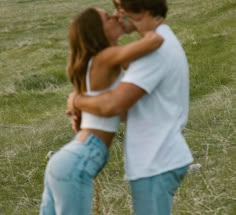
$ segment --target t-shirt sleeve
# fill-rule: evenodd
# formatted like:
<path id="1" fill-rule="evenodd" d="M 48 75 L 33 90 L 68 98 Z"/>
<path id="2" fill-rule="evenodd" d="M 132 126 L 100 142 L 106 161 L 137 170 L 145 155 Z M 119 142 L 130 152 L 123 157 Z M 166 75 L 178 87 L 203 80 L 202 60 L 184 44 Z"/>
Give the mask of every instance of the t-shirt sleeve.
<path id="1" fill-rule="evenodd" d="M 163 79 L 167 72 L 167 66 L 165 62 L 165 60 L 158 51 L 158 49 L 150 54 L 144 56 L 134 61 L 130 64 L 128 69 L 125 73 L 124 77 L 122 78 L 122 82 L 124 82 L 131 83 L 141 88 L 146 91 L 146 93 L 150 94 L 158 85 L 162 79 Z"/>

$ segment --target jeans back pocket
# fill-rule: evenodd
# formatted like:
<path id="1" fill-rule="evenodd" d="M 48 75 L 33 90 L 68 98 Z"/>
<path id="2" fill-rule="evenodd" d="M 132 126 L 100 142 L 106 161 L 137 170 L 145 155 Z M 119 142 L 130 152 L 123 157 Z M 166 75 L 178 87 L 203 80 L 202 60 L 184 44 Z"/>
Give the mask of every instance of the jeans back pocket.
<path id="1" fill-rule="evenodd" d="M 103 168 L 107 162 L 107 160 L 103 153 L 97 149 L 93 148 L 94 149 L 90 149 L 90 151 L 89 155 L 86 160 L 84 166 L 84 171 L 92 177 L 95 177 Z"/>
<path id="2" fill-rule="evenodd" d="M 61 150 L 55 154 L 51 159 L 48 164 L 47 170 L 48 174 L 54 177 L 55 179 L 64 181 L 68 181 L 72 179 L 76 170 L 78 165 L 80 164 L 83 159 L 83 155 L 77 155 L 67 151 Z"/>

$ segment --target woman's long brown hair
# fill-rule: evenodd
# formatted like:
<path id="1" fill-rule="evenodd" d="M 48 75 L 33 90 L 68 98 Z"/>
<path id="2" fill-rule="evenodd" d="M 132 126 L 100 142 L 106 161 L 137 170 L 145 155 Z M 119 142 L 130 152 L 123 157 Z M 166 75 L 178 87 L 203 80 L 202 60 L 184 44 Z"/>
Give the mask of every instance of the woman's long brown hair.
<path id="1" fill-rule="evenodd" d="M 86 84 L 85 79 L 89 60 L 99 52 L 106 48 L 110 45 L 108 40 L 105 35 L 102 21 L 100 16 L 96 9 L 92 8 L 88 8 L 82 12 L 75 18 L 71 24 L 69 32 L 70 52 L 67 69 L 67 73 L 71 81 L 75 88 L 78 93 L 82 93 L 86 91 Z"/>

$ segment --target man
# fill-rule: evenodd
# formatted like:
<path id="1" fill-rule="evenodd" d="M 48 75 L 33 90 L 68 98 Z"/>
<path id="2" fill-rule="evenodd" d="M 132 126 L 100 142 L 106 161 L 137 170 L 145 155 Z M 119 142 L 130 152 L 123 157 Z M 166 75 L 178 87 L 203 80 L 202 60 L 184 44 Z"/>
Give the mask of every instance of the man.
<path id="1" fill-rule="evenodd" d="M 125 111 L 128 111 L 126 126 L 125 149 L 125 164 L 126 174 L 130 183 L 133 202 L 134 213 L 137 215 L 170 215 L 173 201 L 173 196 L 180 184 L 187 171 L 189 164 L 193 161 L 192 156 L 183 136 L 182 131 L 186 123 L 188 115 L 189 95 L 189 90 L 188 63 L 183 49 L 178 40 L 168 25 L 165 24 L 165 19 L 168 8 L 166 0 L 120 0 L 123 15 L 127 16 L 141 36 L 144 31 L 155 30 L 164 37 L 164 42 L 159 49 L 131 63 L 126 71 L 123 79 L 116 89 L 95 97 L 90 97 L 76 96 L 74 99 L 74 105 L 81 110 L 104 116 L 111 116 L 120 114 Z"/>

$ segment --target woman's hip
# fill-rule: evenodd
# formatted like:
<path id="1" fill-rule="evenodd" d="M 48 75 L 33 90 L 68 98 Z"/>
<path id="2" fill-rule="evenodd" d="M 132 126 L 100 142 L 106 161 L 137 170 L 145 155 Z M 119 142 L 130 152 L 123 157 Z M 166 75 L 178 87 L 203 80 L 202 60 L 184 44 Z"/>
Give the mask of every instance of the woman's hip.
<path id="1" fill-rule="evenodd" d="M 68 181 L 74 179 L 79 179 L 85 174 L 93 178 L 99 173 L 107 162 L 108 158 L 108 151 L 106 147 L 102 141 L 96 136 L 91 134 L 86 139 L 86 140 L 80 143 L 75 139 L 70 142 L 64 146 L 57 152 L 55 153 L 49 161 L 46 171 L 46 175 L 47 174 L 54 178 L 58 180 Z"/>

